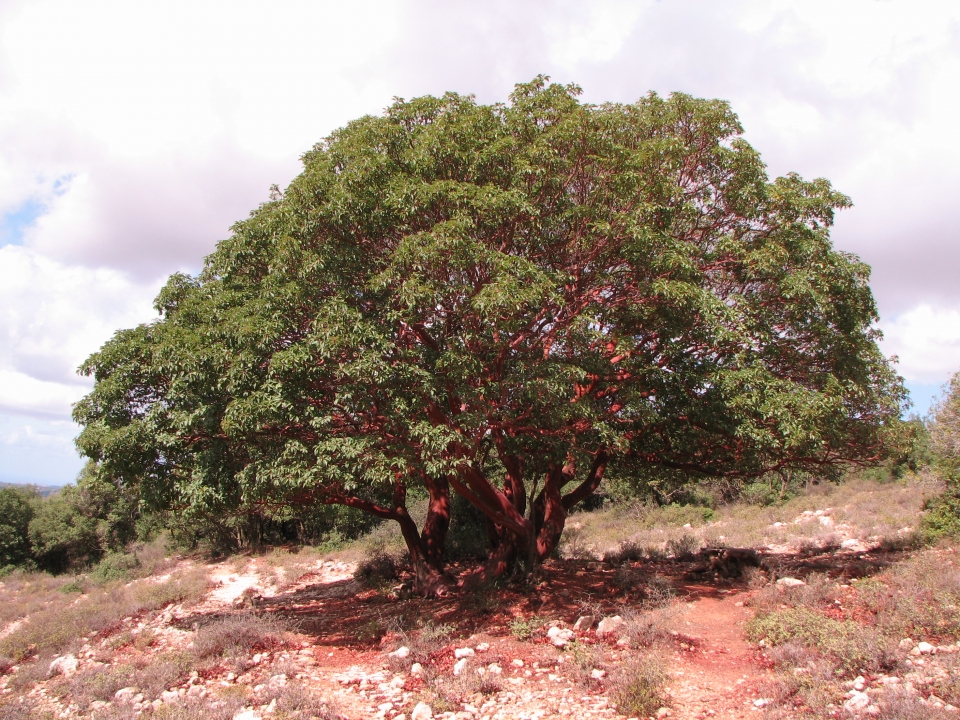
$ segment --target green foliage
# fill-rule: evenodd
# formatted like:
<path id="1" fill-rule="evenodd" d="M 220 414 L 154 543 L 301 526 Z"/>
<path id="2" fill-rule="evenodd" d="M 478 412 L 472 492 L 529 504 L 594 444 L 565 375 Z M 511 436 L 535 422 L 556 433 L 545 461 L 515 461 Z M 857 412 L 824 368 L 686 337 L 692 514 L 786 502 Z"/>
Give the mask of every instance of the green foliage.
<path id="1" fill-rule="evenodd" d="M 885 449 L 885 427 L 898 418 L 905 391 L 876 345 L 876 313 L 865 264 L 833 249 L 828 235 L 835 211 L 850 204 L 823 179 L 805 181 L 793 174 L 772 181 L 729 106 L 721 101 L 651 94 L 630 105 L 580 103 L 578 87 L 555 85 L 541 77 L 517 86 L 508 104 L 484 105 L 455 93 L 395 102 L 382 116 L 354 120 L 306 153 L 302 175 L 245 220 L 210 254 L 199 277 L 174 274 L 155 301 L 160 320 L 118 333 L 81 367 L 96 386 L 75 408 L 81 452 L 99 462 L 99 476 L 124 478 L 149 505 L 190 519 L 238 518 L 233 534 L 248 532 L 240 520 L 275 509 L 342 503 L 400 520 L 403 497 L 429 478 L 449 477 L 455 488 L 526 548 L 541 519 L 518 509 L 530 488 L 543 488 L 539 500 L 573 506 L 590 494 L 586 468 L 602 469 L 607 457 L 627 458 L 663 499 L 694 477 L 731 478 L 814 464 L 825 473 L 848 461 L 871 462 Z M 547 495 L 541 478 L 586 490 Z M 504 469 L 510 466 L 516 486 L 508 499 Z M 542 537 L 546 552 L 560 535 Z"/>
<path id="2" fill-rule="evenodd" d="M 810 608 L 796 607 L 759 615 L 749 621 L 747 628 L 748 634 L 754 641 L 762 640 L 771 645 L 778 645 L 792 641 L 809 646 L 835 659 L 846 673 L 889 668 L 894 661 L 896 643 L 874 629 L 851 620 L 838 621 Z"/>
<path id="3" fill-rule="evenodd" d="M 923 520 L 923 532 L 929 538 L 934 540 L 945 536 L 960 537 L 960 373 L 956 373 L 945 388 L 942 397 L 932 410 L 932 420 L 929 425 L 930 443 L 937 466 L 945 480 L 946 486 L 944 493 L 939 497 L 930 499 L 926 507 L 927 513 Z"/>
<path id="4" fill-rule="evenodd" d="M 617 709 L 621 714 L 646 717 L 654 715 L 666 701 L 664 692 L 667 676 L 661 663 L 654 657 L 632 659 L 620 666 L 611 679 L 610 695 Z"/>
<path id="5" fill-rule="evenodd" d="M 0 569 L 22 565 L 30 559 L 30 545 L 28 535 L 28 527 L 33 515 L 33 505 L 39 496 L 27 490 L 11 487 L 1 487 L 0 492 Z"/>

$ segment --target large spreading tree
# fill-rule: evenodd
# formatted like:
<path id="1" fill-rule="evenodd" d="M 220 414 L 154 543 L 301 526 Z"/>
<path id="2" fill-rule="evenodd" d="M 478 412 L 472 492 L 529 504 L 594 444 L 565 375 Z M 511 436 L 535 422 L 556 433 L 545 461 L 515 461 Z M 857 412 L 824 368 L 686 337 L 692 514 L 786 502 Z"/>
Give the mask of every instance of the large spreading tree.
<path id="1" fill-rule="evenodd" d="M 691 477 L 751 477 L 794 468 L 829 470 L 845 463 L 869 463 L 883 457 L 885 429 L 900 413 L 904 389 L 877 347 L 876 311 L 864 263 L 833 248 L 828 234 L 836 210 L 850 203 L 826 182 L 791 175 L 771 181 L 728 105 L 720 101 L 650 95 L 633 104 L 583 105 L 577 88 L 537 80 L 517 87 L 508 104 L 483 105 L 457 94 L 397 101 L 380 117 L 364 117 L 339 130 L 303 156 L 304 172 L 233 229 L 195 277 L 173 275 L 157 299 L 158 321 L 118 333 L 81 368 L 97 380 L 93 391 L 76 406 L 80 449 L 109 474 L 137 484 L 151 502 L 212 511 L 296 503 L 342 503 L 399 522 L 422 591 L 431 592 L 448 581 L 442 557 L 452 491 L 466 498 L 486 517 L 491 551 L 485 572 L 498 573 L 514 562 L 537 563 L 557 546 L 567 513 L 597 489 L 609 465 L 616 462 Z M 427 498 L 427 516 L 419 527 L 407 511 L 411 492 Z"/>

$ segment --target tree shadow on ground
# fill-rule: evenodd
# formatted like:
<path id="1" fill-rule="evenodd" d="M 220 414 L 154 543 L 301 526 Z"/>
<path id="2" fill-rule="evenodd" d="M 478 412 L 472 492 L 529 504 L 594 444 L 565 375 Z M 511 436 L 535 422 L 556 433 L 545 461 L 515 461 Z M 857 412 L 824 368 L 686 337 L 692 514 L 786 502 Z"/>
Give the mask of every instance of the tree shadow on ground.
<path id="1" fill-rule="evenodd" d="M 326 583 L 312 582 L 308 574 L 291 591 L 258 599 L 254 611 L 280 618 L 286 626 L 312 637 L 314 644 L 368 650 L 379 647 L 381 641 L 429 625 L 451 625 L 458 637 L 475 634 L 508 635 L 515 619 L 532 617 L 573 623 L 579 615 L 609 615 L 630 607 L 643 608 L 667 594 L 689 601 L 710 597 L 719 598 L 751 590 L 757 571 L 718 568 L 704 562 L 710 556 L 702 553 L 682 559 L 642 560 L 615 565 L 593 561 L 549 559 L 535 576 L 521 581 L 502 580 L 470 592 L 453 593 L 437 600 L 410 596 L 405 590 L 411 577 L 405 573 L 391 585 L 370 589 L 351 579 Z M 905 557 L 906 550 L 878 549 L 862 553 L 815 551 L 787 554 L 757 554 L 761 571 L 766 581 L 788 576 L 801 579 L 815 572 L 843 581 L 872 575 Z"/>

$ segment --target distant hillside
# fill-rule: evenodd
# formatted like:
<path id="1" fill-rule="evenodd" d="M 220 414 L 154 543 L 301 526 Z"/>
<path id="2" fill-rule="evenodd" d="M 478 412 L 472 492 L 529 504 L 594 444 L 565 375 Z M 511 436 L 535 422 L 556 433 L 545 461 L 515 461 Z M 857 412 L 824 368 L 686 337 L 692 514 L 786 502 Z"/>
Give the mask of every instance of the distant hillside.
<path id="1" fill-rule="evenodd" d="M 23 483 L 9 483 L 0 481 L 0 487 L 12 487 L 29 488 L 34 490 L 39 493 L 42 497 L 47 497 L 63 489 L 59 486 L 40 485 Z"/>

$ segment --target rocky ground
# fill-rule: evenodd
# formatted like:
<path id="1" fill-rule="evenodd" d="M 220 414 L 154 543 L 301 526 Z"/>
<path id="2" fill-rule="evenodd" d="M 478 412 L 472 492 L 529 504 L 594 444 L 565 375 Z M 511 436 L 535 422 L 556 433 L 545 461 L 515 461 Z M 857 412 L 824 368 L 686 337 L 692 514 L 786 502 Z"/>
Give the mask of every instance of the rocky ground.
<path id="1" fill-rule="evenodd" d="M 758 636 L 750 624 L 758 614 L 778 615 L 815 605 L 820 617 L 867 627 L 880 622 L 857 605 L 867 582 L 883 589 L 883 574 L 914 557 L 935 556 L 931 566 L 957 571 L 955 546 L 913 551 L 851 533 L 820 548 L 777 543 L 740 555 L 712 551 L 681 556 L 549 561 L 536 584 L 494 586 L 480 593 L 429 601 L 406 595 L 402 582 L 371 587 L 354 581 L 354 564 L 323 558 L 291 568 L 275 567 L 261 557 L 204 566 L 210 588 L 196 599 L 129 616 L 95 634 L 89 633 L 55 657 L 26 656 L 18 664 L 6 663 L 0 683 L 0 718 L 187 718 L 250 720 L 275 718 L 506 719 L 671 717 L 676 718 L 847 717 L 960 718 L 954 705 L 960 655 L 954 626 L 930 627 L 924 636 L 903 637 L 881 662 L 824 670 L 826 651 L 790 650 L 797 642 Z M 794 524 L 816 523 L 835 532 L 829 508 L 798 515 Z M 201 567 L 198 560 L 181 560 L 169 573 Z"/>

